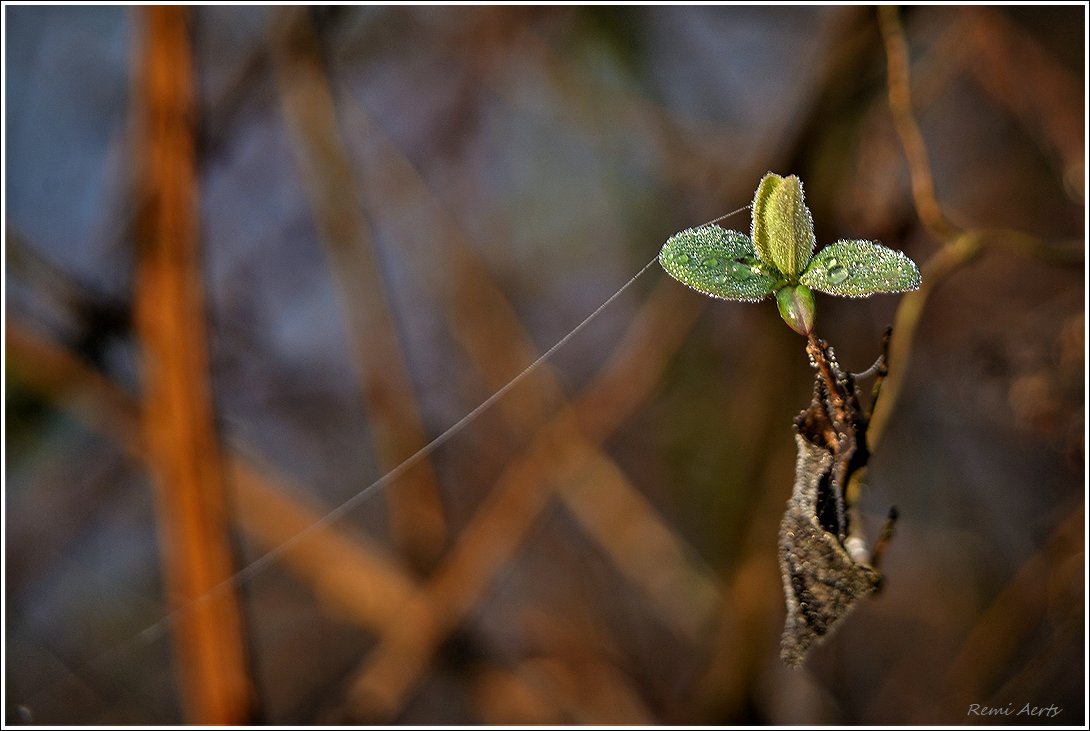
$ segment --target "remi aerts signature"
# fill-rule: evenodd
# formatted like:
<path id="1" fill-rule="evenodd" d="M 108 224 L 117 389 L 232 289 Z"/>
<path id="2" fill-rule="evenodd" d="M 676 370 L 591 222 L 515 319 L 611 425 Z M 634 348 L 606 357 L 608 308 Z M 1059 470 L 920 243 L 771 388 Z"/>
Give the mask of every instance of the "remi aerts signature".
<path id="1" fill-rule="evenodd" d="M 1010 703 L 1005 706 L 987 706 L 973 703 L 969 707 L 966 715 L 1014 717 L 1021 716 L 1032 717 L 1053 718 L 1059 715 L 1063 709 L 1055 704 L 1048 706 L 1038 706 L 1028 703 L 1018 708 L 1014 703 Z"/>

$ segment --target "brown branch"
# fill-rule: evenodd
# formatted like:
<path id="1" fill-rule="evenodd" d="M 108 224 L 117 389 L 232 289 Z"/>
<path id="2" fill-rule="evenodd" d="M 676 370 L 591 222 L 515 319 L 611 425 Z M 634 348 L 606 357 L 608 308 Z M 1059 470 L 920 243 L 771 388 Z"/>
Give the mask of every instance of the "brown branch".
<path id="1" fill-rule="evenodd" d="M 365 629 L 374 630 L 388 622 L 415 587 L 407 572 L 375 545 L 362 536 L 350 536 L 331 525 L 314 528 L 324 513 L 293 496 L 299 492 L 267 465 L 260 465 L 237 451 L 226 455 L 235 509 L 231 514 L 244 532 L 266 551 L 277 548 L 307 530 L 308 535 L 278 558 L 322 600 Z M 91 428 L 115 440 L 134 460 L 147 459 L 137 400 L 90 365 L 9 317 L 5 326 L 5 348 L 10 372 L 21 384 L 68 411 Z"/>
<path id="2" fill-rule="evenodd" d="M 867 432 L 867 442 L 872 453 L 877 451 L 897 405 L 905 380 L 907 366 L 924 309 L 932 292 L 961 267 L 974 259 L 980 251 L 980 239 L 976 234 L 968 233 L 960 236 L 951 244 L 942 248 L 927 261 L 921 269 L 922 281 L 919 290 L 903 296 L 896 310 L 889 347 L 888 372 L 882 384 L 881 397 L 875 404 Z"/>
<path id="3" fill-rule="evenodd" d="M 520 623 L 533 646 L 541 649 L 507 670 L 491 666 L 475 668 L 471 682 L 471 696 L 478 711 L 488 723 L 502 725 L 546 724 L 552 726 L 571 724 L 589 725 L 618 724 L 646 726 L 654 722 L 654 714 L 641 697 L 638 686 L 619 669 L 609 648 L 599 646 L 600 635 L 594 627 L 571 622 L 569 617 L 550 615 L 535 607 L 520 617 Z"/>
<path id="4" fill-rule="evenodd" d="M 909 54 L 897 8 L 893 6 L 880 6 L 878 10 L 878 18 L 887 56 L 888 89 L 889 101 L 895 125 L 907 158 L 914 201 L 922 223 L 935 238 L 941 241 L 947 241 L 957 233 L 957 229 L 948 221 L 936 198 L 932 173 L 923 137 L 913 114 L 909 73 Z"/>
<path id="5" fill-rule="evenodd" d="M 432 290 L 443 294 L 446 304 L 441 308 L 453 334 L 493 390 L 506 384 L 515 373 L 533 359 L 535 349 L 509 302 L 492 280 L 456 221 L 436 203 L 433 194 L 421 177 L 364 110 L 346 98 L 344 111 L 355 139 L 368 139 L 374 160 L 362 171 L 375 176 L 375 185 L 365 189 L 383 192 L 371 205 L 388 211 L 410 206 L 418 218 L 421 210 L 430 210 L 438 220 L 429 224 L 428 232 L 441 232 L 436 248 L 450 259 L 450 266 L 436 266 L 434 261 L 425 257 L 408 257 L 407 264 L 425 259 L 427 266 L 416 269 Z M 676 285 L 664 284 L 636 316 L 624 338 L 623 348 L 574 406 L 579 425 L 587 424 L 594 436 L 572 433 L 573 444 L 581 447 L 603 441 L 647 395 L 702 308 L 702 304 L 678 303 Z M 549 365 L 545 363 L 496 405 L 509 428 L 519 436 L 532 437 L 534 429 L 551 419 L 569 419 L 561 409 L 563 392 Z M 661 519 L 635 488 L 628 484 L 632 518 L 662 526 Z M 607 541 L 613 522 L 608 512 L 588 528 L 594 538 Z M 616 398 L 617 385 L 626 372 L 633 375 L 624 398 Z M 676 615 L 669 621 L 684 634 L 692 619 Z M 682 575 L 694 574 L 687 562 L 673 567 Z M 631 578 L 645 590 L 652 588 L 638 573 Z M 683 555 L 681 548 L 668 551 L 666 555 Z M 683 614 L 700 613 L 694 605 Z M 661 533 L 657 528 L 648 528 L 648 532 Z"/>
<path id="6" fill-rule="evenodd" d="M 652 308 L 638 316 L 635 326 L 644 332 L 650 322 L 664 327 L 668 334 L 658 347 L 654 336 L 640 349 L 627 337 L 627 360 L 606 370 L 608 380 L 592 387 L 594 403 L 559 412 L 538 432 L 529 448 L 513 460 L 431 579 L 423 595 L 411 601 L 400 621 L 384 629 L 376 648 L 361 669 L 350 698 L 357 713 L 368 719 L 388 719 L 396 713 L 427 670 L 440 643 L 465 617 L 514 554 L 553 494 L 559 496 L 630 581 L 650 596 L 664 618 L 684 636 L 691 637 L 707 622 L 718 599 L 717 586 L 691 562 L 684 546 L 597 445 L 645 397 L 684 332 L 694 321 L 699 308 L 683 308 L 676 322 L 667 317 L 672 298 L 661 294 Z M 363 109 L 346 98 L 344 112 L 354 138 L 368 140 L 370 163 L 362 171 L 375 177 L 375 184 L 364 189 L 383 193 L 371 205 L 387 212 L 412 204 L 413 211 L 431 210 L 439 220 L 428 228 L 443 233 L 437 247 L 451 263 L 438 268 L 432 260 L 419 273 L 449 301 L 443 311 L 457 340 L 467 351 L 491 388 L 501 387 L 531 359 L 534 349 L 508 301 L 493 283 L 457 224 L 436 202 L 426 183 Z M 562 391 L 546 363 L 497 405 L 509 428 L 522 435 L 557 408 Z M 645 370 L 625 399 L 602 399 L 614 389 L 618 372 L 642 356 L 648 356 Z M 596 428 L 593 440 L 579 432 L 584 417 Z M 646 569 L 657 561 L 667 564 L 652 573 Z M 627 524 L 615 517 L 623 513 Z"/>
<path id="7" fill-rule="evenodd" d="M 1039 633 L 1052 596 L 1050 589 L 1057 586 L 1055 572 L 1067 560 L 1081 561 L 1085 515 L 1085 501 L 1056 512 L 1059 518 L 1036 551 L 1027 556 L 1007 583 L 978 614 L 975 622 L 964 630 L 964 643 L 941 654 L 949 659 L 944 668 L 934 661 L 928 670 L 937 674 L 932 684 L 943 692 L 937 703 L 916 713 L 915 717 L 925 723 L 957 716 L 963 717 L 970 703 L 987 703 L 989 697 L 1003 698 L 999 706 L 1011 702 L 1012 696 L 994 695 L 1005 676 L 1016 675 L 1025 641 Z M 871 695 L 871 707 L 886 713 L 904 693 L 904 688 L 918 682 L 919 660 L 904 654 L 904 660 L 887 668 L 882 683 Z M 1083 610 L 1070 607 L 1080 616 Z"/>
<path id="8" fill-rule="evenodd" d="M 1085 241 L 1075 240 L 1053 243 L 1046 242 L 1038 237 L 1018 230 L 1006 229 L 974 228 L 971 232 L 979 239 L 981 244 L 990 248 L 1002 249 L 1018 256 L 1036 260 L 1052 266 L 1082 268 L 1085 262 Z"/>
<path id="9" fill-rule="evenodd" d="M 1049 50 L 995 9 L 981 6 L 961 8 L 969 42 L 962 36 L 962 45 L 972 50 L 970 70 L 981 87 L 1007 109 L 1023 126 L 1027 132 L 1054 161 L 1055 167 L 1073 201 L 1083 203 L 1085 135 L 1085 119 L 1082 114 L 1083 84 L 1058 61 Z"/>
<path id="10" fill-rule="evenodd" d="M 401 707 L 405 698 L 430 666 L 432 656 L 443 639 L 460 624 L 484 594 L 493 579 L 508 562 L 542 512 L 549 498 L 549 491 L 540 488 L 548 476 L 558 479 L 578 468 L 581 456 L 566 446 L 568 433 L 574 426 L 569 418 L 543 430 L 528 451 L 512 463 L 463 531 L 428 583 L 381 632 L 377 646 L 366 660 L 350 692 L 349 703 L 358 715 L 368 720 L 391 718 Z"/>
<path id="11" fill-rule="evenodd" d="M 390 621 L 415 588 L 411 575 L 379 546 L 363 535 L 350 534 L 331 525 L 316 526 L 323 516 L 322 510 L 295 497 L 295 491 L 269 467 L 259 466 L 237 454 L 232 456 L 230 465 L 238 522 L 249 537 L 265 550 L 275 550 L 290 541 L 295 541 L 290 549 L 281 553 L 277 559 L 300 580 L 329 608 L 367 630 L 375 630 Z M 302 539 L 296 538 L 306 532 Z"/>
<path id="12" fill-rule="evenodd" d="M 140 168 L 139 174 L 140 212 L 134 317 L 145 358 L 144 373 L 145 392 L 143 421 L 150 469 L 157 487 L 161 547 L 168 602 L 176 608 L 206 596 L 172 626 L 186 717 L 195 724 L 235 724 L 247 720 L 252 699 L 242 636 L 242 621 L 234 592 L 207 593 L 233 574 L 224 484 L 213 420 L 199 265 L 194 141 L 192 132 L 193 88 L 186 10 L 178 7 L 150 7 L 142 13 L 146 34 L 140 58 L 139 96 Z"/>
<path id="13" fill-rule="evenodd" d="M 595 446 L 579 438 L 574 414 L 565 410 L 538 434 L 530 448 L 511 463 L 420 596 L 382 633 L 380 643 L 365 664 L 350 698 L 357 713 L 368 719 L 387 719 L 394 715 L 427 668 L 435 649 L 479 601 L 495 576 L 510 559 L 543 510 L 553 490 L 558 491 L 590 534 L 602 544 L 624 574 L 651 595 L 666 617 L 687 636 L 696 639 L 719 598 L 717 588 L 691 567 L 677 539 L 661 524 L 648 504 L 634 491 L 621 472 Z"/>
<path id="14" fill-rule="evenodd" d="M 818 338 L 812 331 L 808 336 L 806 351 L 811 362 L 817 370 L 824 385 L 827 396 L 833 406 L 838 417 L 843 414 L 845 405 L 841 387 L 838 380 L 826 355 L 828 344 Z"/>
<path id="15" fill-rule="evenodd" d="M 474 668 L 470 681 L 469 694 L 476 711 L 488 726 L 512 726 L 541 725 L 555 727 L 572 722 L 571 718 L 558 708 L 554 700 L 547 697 L 533 677 L 525 677 L 520 668 L 509 670 L 491 666 Z"/>
<path id="16" fill-rule="evenodd" d="M 373 241 L 361 207 L 361 191 L 340 135 L 333 96 L 307 8 L 283 8 L 276 18 L 273 44 L 282 108 L 305 187 L 344 310 L 371 428 L 377 462 L 383 473 L 390 471 L 419 450 L 427 441 L 382 276 L 375 257 Z M 446 540 L 446 520 L 442 509 L 437 478 L 432 463 L 425 458 L 400 479 L 397 489 L 386 492 L 394 541 L 421 572 L 434 564 Z"/>
<path id="17" fill-rule="evenodd" d="M 615 467 L 591 450 L 571 459 L 587 461 L 582 478 L 557 476 L 555 443 L 567 441 L 576 430 L 570 413 L 552 425 L 553 443 L 542 438 L 534 468 L 539 476 L 526 473 L 527 457 L 522 457 L 495 491 L 458 544 L 468 557 L 451 561 L 457 570 L 438 589 L 441 599 L 417 592 L 378 552 L 357 538 L 348 543 L 331 527 L 322 527 L 280 558 L 317 592 L 364 626 L 379 629 L 392 623 L 423 630 L 431 625 L 433 613 L 457 604 L 448 627 L 456 626 L 513 553 L 514 548 L 531 527 L 548 497 L 533 484 L 559 479 L 576 489 L 571 502 L 579 520 L 591 525 L 610 551 L 627 555 L 625 572 L 643 584 L 657 584 L 660 600 L 674 603 L 666 616 L 673 622 L 689 622 L 686 635 L 693 635 L 716 601 L 716 591 L 706 592 L 707 579 L 675 566 L 687 564 L 673 537 Z M 142 453 L 133 400 L 128 395 L 81 361 L 9 320 L 6 345 L 13 368 L 31 379 L 28 384 L 75 411 L 86 421 L 110 432 L 137 457 Z M 281 545 L 321 516 L 288 499 L 289 489 L 276 487 L 275 479 L 235 455 L 232 461 L 239 521 L 247 533 L 269 549 Z M 700 308 L 695 306 L 687 317 L 669 319 L 677 288 L 663 287 L 636 317 L 624 341 L 630 344 L 586 393 L 608 393 L 604 386 L 635 361 L 645 361 L 652 370 L 666 366 L 665 356 L 654 352 L 659 345 L 680 342 L 680 332 L 665 332 L 662 338 L 635 336 L 655 323 L 667 323 L 684 332 Z M 615 408 L 598 396 L 580 402 L 581 422 Z M 438 645 L 447 630 L 434 633 L 423 649 Z M 638 381 L 652 385 L 658 378 L 651 371 Z M 616 424 L 624 415 L 616 411 L 604 421 Z M 666 562 L 666 568 L 649 573 L 646 567 Z M 409 642 L 421 642 L 410 631 Z M 410 622 L 414 612 L 424 619 Z M 425 668 L 430 652 L 420 660 Z"/>
<path id="18" fill-rule="evenodd" d="M 557 656 L 536 657 L 521 663 L 517 675 L 532 687 L 539 688 L 578 725 L 623 725 L 641 727 L 649 727 L 654 724 L 654 716 L 638 693 L 617 668 L 594 655 L 585 654 L 576 658 Z"/>
<path id="19" fill-rule="evenodd" d="M 983 612 L 946 670 L 946 686 L 967 703 L 982 697 L 994 681 L 994 675 L 1009 670 L 1020 643 L 1040 625 L 1049 597 L 1048 585 L 1053 568 L 1062 560 L 1078 555 L 1084 541 L 1085 503 L 1079 503 L 1055 526 L 1042 546 L 1025 560 L 1017 572 Z"/>
<path id="20" fill-rule="evenodd" d="M 554 489 L 574 496 L 568 504 L 596 538 L 604 541 L 615 561 L 624 550 L 646 559 L 638 564 L 645 576 L 633 577 L 637 562 L 621 558 L 620 567 L 631 580 L 638 577 L 644 589 L 651 580 L 655 598 L 672 602 L 668 617 L 676 620 L 678 612 L 695 618 L 688 621 L 693 633 L 700 631 L 694 622 L 703 622 L 718 597 L 706 578 L 692 570 L 677 568 L 686 564 L 676 552 L 677 540 L 664 528 L 655 528 L 657 521 L 648 520 L 649 507 L 637 499 L 620 471 L 592 445 L 572 438 L 578 427 L 571 412 L 564 412 L 539 433 L 529 450 L 512 462 L 424 590 L 382 632 L 378 646 L 367 659 L 349 699 L 356 713 L 369 720 L 393 717 L 429 666 L 437 646 L 474 609 L 502 567 L 506 565 L 539 517 Z M 600 495 L 611 496 L 618 504 L 611 513 L 603 513 Z M 592 492 L 594 503 L 581 504 Z M 607 530 L 597 530 L 604 521 L 609 522 Z"/>
<path id="21" fill-rule="evenodd" d="M 899 398 L 922 312 L 932 292 L 954 272 L 974 259 L 984 245 L 1005 249 L 1017 254 L 1060 266 L 1081 266 L 1086 256 L 1082 246 L 1060 247 L 1044 243 L 1037 237 L 1019 231 L 1002 229 L 977 229 L 961 231 L 947 221 L 935 197 L 930 166 L 924 141 L 913 116 L 908 64 L 908 49 L 896 7 L 883 6 L 878 9 L 878 18 L 887 54 L 889 99 L 894 118 L 909 165 L 917 214 L 923 224 L 944 246 L 921 266 L 922 281 L 920 289 L 903 297 L 896 311 L 889 357 L 889 374 L 883 386 L 883 397 L 876 406 L 868 432 L 868 442 L 875 451 L 884 434 Z"/>
<path id="22" fill-rule="evenodd" d="M 658 382 L 669 361 L 710 301 L 707 297 L 698 297 L 678 286 L 674 280 L 664 276 L 635 316 L 620 342 L 589 386 L 580 394 L 575 405 L 583 433 L 592 441 L 600 443 L 617 430 L 638 407 Z"/>

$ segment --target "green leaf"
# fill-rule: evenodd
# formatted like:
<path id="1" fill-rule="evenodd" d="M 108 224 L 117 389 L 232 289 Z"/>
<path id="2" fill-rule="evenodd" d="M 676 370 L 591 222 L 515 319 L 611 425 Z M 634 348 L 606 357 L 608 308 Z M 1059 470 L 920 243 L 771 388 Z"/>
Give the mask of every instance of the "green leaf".
<path id="1" fill-rule="evenodd" d="M 815 300 L 812 291 L 804 285 L 782 287 L 776 294 L 777 305 L 782 318 L 788 325 L 800 335 L 807 336 L 813 329 L 816 312 Z"/>
<path id="2" fill-rule="evenodd" d="M 710 296 L 731 300 L 756 302 L 770 295 L 784 282 L 780 274 L 758 260 L 749 237 L 739 232 L 723 229 L 716 224 L 683 231 L 671 237 L 662 248 L 659 257 L 660 264 L 673 277 L 687 286 Z"/>
<path id="3" fill-rule="evenodd" d="M 799 281 L 815 290 L 834 295 L 853 297 L 864 297 L 878 293 L 893 293 L 915 290 L 920 286 L 921 276 L 915 263 L 901 252 L 893 250 L 874 242 L 857 240 L 842 240 L 828 246 L 816 254 Z"/>
<path id="4" fill-rule="evenodd" d="M 801 181 L 794 175 L 785 178 L 769 172 L 762 180 L 756 191 L 752 208 L 751 234 L 757 254 L 761 260 L 774 266 L 791 281 L 795 281 L 810 260 L 815 244 L 815 236 L 810 211 L 805 205 Z"/>

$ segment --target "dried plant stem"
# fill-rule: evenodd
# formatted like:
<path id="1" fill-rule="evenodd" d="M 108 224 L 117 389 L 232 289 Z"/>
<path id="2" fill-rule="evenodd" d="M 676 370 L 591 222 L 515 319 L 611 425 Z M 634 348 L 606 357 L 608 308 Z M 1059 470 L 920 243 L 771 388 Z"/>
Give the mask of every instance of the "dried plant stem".
<path id="1" fill-rule="evenodd" d="M 497 575 L 508 565 L 550 501 L 558 497 L 631 582 L 650 597 L 663 618 L 684 637 L 690 637 L 711 618 L 719 598 L 718 587 L 651 506 L 598 445 L 646 396 L 701 308 L 677 306 L 672 286 L 665 286 L 641 309 L 630 330 L 646 333 L 648 327 L 662 328 L 660 333 L 625 338 L 625 345 L 587 392 L 588 406 L 565 407 L 562 388 L 546 363 L 496 406 L 511 432 L 532 443 L 508 464 L 490 493 L 431 577 L 421 596 L 410 602 L 405 612 L 420 629 L 408 633 L 404 616 L 380 633 L 378 645 L 362 665 L 352 693 L 355 711 L 368 720 L 393 718 L 431 667 L 432 658 L 450 632 L 475 608 Z M 425 266 L 416 273 L 444 298 L 443 308 L 452 333 L 492 389 L 509 382 L 513 370 L 533 358 L 535 348 L 511 305 L 474 252 L 473 246 L 452 214 L 447 212 L 421 175 L 362 106 L 345 97 L 342 112 L 351 138 L 365 140 L 369 164 L 359 170 L 368 201 L 375 209 L 428 211 L 430 231 L 440 231 L 437 246 L 447 264 Z M 625 398 L 614 398 L 619 374 L 627 374 Z M 688 586 L 686 595 L 674 588 Z"/>
<path id="2" fill-rule="evenodd" d="M 922 284 L 919 290 L 902 297 L 895 316 L 889 358 L 889 375 L 883 386 L 882 398 L 875 408 L 867 435 L 871 449 L 875 450 L 883 437 L 900 395 L 917 328 L 924 308 L 932 292 L 953 273 L 973 260 L 985 245 L 1001 248 L 1048 263 L 1064 266 L 1082 265 L 1086 256 L 1082 245 L 1068 248 L 1050 245 L 1027 233 L 1003 229 L 975 229 L 963 231 L 949 222 L 936 199 L 932 174 L 925 143 L 912 111 L 908 48 L 897 7 L 881 5 L 878 9 L 878 19 L 886 51 L 888 67 L 888 96 L 894 120 L 908 163 L 916 212 L 923 225 L 944 246 L 921 266 Z"/>
<path id="3" fill-rule="evenodd" d="M 214 425 L 199 267 L 194 140 L 192 131 L 193 89 L 186 9 L 176 7 L 150 7 L 143 12 L 146 36 L 139 64 L 140 210 L 134 320 L 145 357 L 143 421 L 149 464 L 157 490 L 163 567 L 169 603 L 177 608 L 205 596 L 172 626 L 185 714 L 190 722 L 202 724 L 237 724 L 247 720 L 251 699 L 239 610 L 234 592 L 224 591 L 206 597 L 209 591 L 233 575 L 224 480 Z"/>
<path id="4" fill-rule="evenodd" d="M 958 37 L 972 63 L 967 67 L 981 87 L 1016 118 L 1038 146 L 1049 154 L 1069 196 L 1077 203 L 1084 203 L 1084 157 L 1085 123 L 1080 106 L 1069 101 L 1082 98 L 1084 83 L 1058 61 L 1049 48 L 1035 39 L 1032 33 L 1015 23 L 1000 10 L 985 6 L 968 6 L 961 9 L 963 19 Z"/>
<path id="5" fill-rule="evenodd" d="M 299 492 L 267 465 L 261 465 L 236 450 L 225 456 L 236 509 L 232 516 L 244 532 L 265 550 L 275 549 L 308 529 L 307 537 L 281 556 L 282 563 L 319 597 L 365 629 L 374 630 L 387 623 L 415 587 L 412 577 L 380 548 L 358 534 L 351 535 L 332 525 L 312 526 L 322 518 L 322 511 L 292 496 Z M 141 428 L 139 402 L 87 363 L 8 316 L 5 326 L 5 343 L 9 367 L 20 383 L 60 407 L 64 408 L 89 427 L 113 439 L 133 459 L 142 461 L 149 458 Z"/>
<path id="6" fill-rule="evenodd" d="M 889 347 L 889 363 L 888 372 L 882 384 L 881 397 L 875 404 L 867 432 L 867 442 L 872 452 L 876 452 L 885 434 L 903 388 L 905 372 L 922 314 L 931 292 L 962 266 L 970 261 L 979 253 L 980 247 L 979 237 L 972 233 L 961 234 L 952 244 L 941 249 L 928 260 L 921 269 L 922 281 L 920 289 L 904 296 L 896 310 Z"/>
<path id="7" fill-rule="evenodd" d="M 878 10 L 878 18 L 887 54 L 888 91 L 889 101 L 897 131 L 907 156 L 914 202 L 921 221 L 933 236 L 944 242 L 957 234 L 957 229 L 947 220 L 937 200 L 925 143 L 912 111 L 908 48 L 901 25 L 898 8 L 891 6 L 880 6 Z"/>
<path id="8" fill-rule="evenodd" d="M 826 344 L 811 332 L 808 336 L 806 352 L 817 369 L 825 385 L 827 396 L 835 409 L 839 411 L 843 410 L 844 405 L 840 387 L 830 364 L 825 355 Z"/>
<path id="9" fill-rule="evenodd" d="M 375 251 L 369 223 L 362 213 L 360 184 L 349 163 L 347 150 L 341 138 L 332 90 L 307 8 L 281 8 L 275 22 L 273 46 L 282 107 L 310 204 L 341 300 L 367 412 L 370 417 L 376 458 L 383 473 L 392 470 L 427 443 L 411 380 Z M 437 478 L 432 462 L 425 458 L 405 474 L 397 489 L 386 494 L 394 540 L 413 565 L 423 573 L 432 567 L 444 548 L 447 532 Z"/>
<path id="10" fill-rule="evenodd" d="M 647 592 L 666 617 L 685 637 L 696 638 L 718 600 L 718 589 L 708 576 L 691 565 L 682 545 L 597 444 L 580 435 L 579 421 L 583 408 L 561 410 L 536 436 L 528 450 L 513 460 L 424 589 L 381 634 L 379 645 L 363 666 L 351 694 L 356 712 L 368 719 L 389 719 L 395 715 L 430 665 L 433 653 L 444 639 L 478 603 L 496 575 L 509 562 L 551 498 L 560 497 L 592 537 L 599 542 L 630 581 Z"/>

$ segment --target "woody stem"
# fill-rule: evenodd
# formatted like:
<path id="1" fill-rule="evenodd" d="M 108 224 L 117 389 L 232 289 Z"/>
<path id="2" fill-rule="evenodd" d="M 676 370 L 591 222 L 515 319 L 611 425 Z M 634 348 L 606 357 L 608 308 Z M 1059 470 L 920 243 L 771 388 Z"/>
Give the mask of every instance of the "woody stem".
<path id="1" fill-rule="evenodd" d="M 838 413 L 842 411 L 843 403 L 838 382 L 831 368 L 825 355 L 825 343 L 819 339 L 811 332 L 808 336 L 808 341 L 806 350 L 824 380 L 827 393 Z"/>

